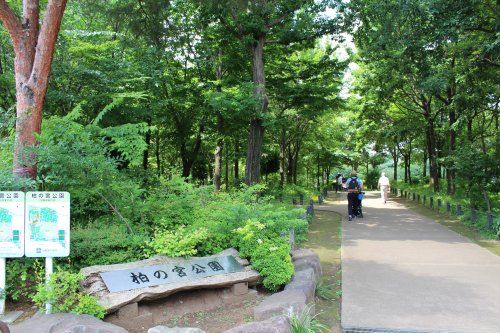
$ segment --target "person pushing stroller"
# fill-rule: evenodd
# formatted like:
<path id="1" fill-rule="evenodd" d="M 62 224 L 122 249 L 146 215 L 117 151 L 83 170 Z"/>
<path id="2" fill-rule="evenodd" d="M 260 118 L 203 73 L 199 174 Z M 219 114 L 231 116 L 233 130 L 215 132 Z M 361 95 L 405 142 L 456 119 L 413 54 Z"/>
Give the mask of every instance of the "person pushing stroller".
<path id="1" fill-rule="evenodd" d="M 363 183 L 357 176 L 357 172 L 353 170 L 351 173 L 351 177 L 347 179 L 346 183 L 347 187 L 348 211 L 348 217 L 351 222 L 353 218 L 358 215 L 359 211 L 359 207 L 360 201 L 359 194 L 362 194 L 362 187 Z"/>

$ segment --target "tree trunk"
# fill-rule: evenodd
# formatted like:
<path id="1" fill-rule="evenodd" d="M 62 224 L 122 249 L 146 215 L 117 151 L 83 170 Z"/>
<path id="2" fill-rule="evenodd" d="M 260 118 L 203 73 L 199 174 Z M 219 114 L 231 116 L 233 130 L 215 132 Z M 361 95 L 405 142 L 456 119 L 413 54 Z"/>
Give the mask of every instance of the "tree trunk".
<path id="1" fill-rule="evenodd" d="M 160 176 L 162 172 L 161 171 L 161 167 L 160 148 L 160 134 L 158 129 L 156 137 L 156 147 L 155 152 L 156 158 L 157 170 L 158 176 Z"/>
<path id="2" fill-rule="evenodd" d="M 223 129 L 224 125 L 223 123 L 224 119 L 219 109 L 217 112 L 217 130 L 218 138 L 214 155 L 214 175 L 213 180 L 214 188 L 215 192 L 219 192 L 221 188 L 222 176 L 222 158 L 224 141 L 223 136 Z M 220 62 L 216 65 L 216 69 L 215 73 L 219 83 L 222 78 L 222 68 Z M 222 90 L 221 84 L 217 84 L 216 91 L 220 93 Z M 221 51 L 219 49 L 219 59 L 221 55 Z M 227 170 L 226 173 L 227 176 Z"/>
<path id="3" fill-rule="evenodd" d="M 226 149 L 225 152 L 225 179 L 226 191 L 230 190 L 229 189 L 229 158 L 228 149 Z"/>
<path id="4" fill-rule="evenodd" d="M 16 129 L 14 147 L 13 174 L 27 178 L 35 178 L 37 171 L 36 153 L 32 150 L 37 144 L 36 135 L 41 132 L 42 112 L 45 99 L 55 46 L 67 0 L 49 0 L 45 12 L 41 29 L 39 29 L 39 0 L 24 0 L 22 18 L 21 22 L 4 0 L 0 0 L 0 20 L 8 31 L 11 38 L 15 54 L 14 65 L 16 88 Z"/>
<path id="5" fill-rule="evenodd" d="M 449 157 L 452 159 L 455 153 L 456 139 L 456 132 L 453 126 L 456 121 L 456 115 L 454 110 L 450 110 L 449 115 L 449 124 L 450 128 L 449 135 Z M 446 171 L 447 179 L 447 193 L 452 195 L 455 194 L 455 175 L 454 164 L 452 160 L 449 160 L 447 164 L 447 173 Z"/>
<path id="6" fill-rule="evenodd" d="M 280 188 L 282 189 L 284 188 L 285 178 L 285 160 L 286 140 L 286 132 L 285 128 L 282 128 L 280 138 L 280 163 L 279 167 L 280 179 Z"/>
<path id="7" fill-rule="evenodd" d="M 316 186 L 319 191 L 320 187 L 320 155 L 321 154 L 317 153 L 317 171 L 316 175 L 317 179 L 317 184 Z"/>
<path id="8" fill-rule="evenodd" d="M 408 160 L 408 178 L 410 185 L 411 183 L 411 164 L 412 148 L 411 139 L 409 142 Z"/>
<path id="9" fill-rule="evenodd" d="M 222 116 L 219 112 L 217 115 L 217 129 L 219 137 L 216 147 L 214 155 L 214 175 L 213 180 L 215 192 L 219 192 L 221 188 L 222 176 L 221 178 L 222 168 L 222 157 L 224 141 L 222 137 L 223 125 L 223 120 Z"/>
<path id="10" fill-rule="evenodd" d="M 425 178 L 427 175 L 427 154 L 425 150 L 423 153 L 423 167 L 422 176 Z M 426 144 L 427 146 L 427 143 Z"/>
<path id="11" fill-rule="evenodd" d="M 393 177 L 394 181 L 397 181 L 398 177 L 398 155 L 397 148 L 398 147 L 394 146 L 391 152 L 393 159 Z"/>
<path id="12" fill-rule="evenodd" d="M 427 151 L 430 166 L 429 170 L 430 174 L 430 182 L 433 186 L 434 191 L 437 192 L 439 191 L 439 172 L 437 163 L 436 148 L 436 137 L 434 128 L 434 124 L 432 119 L 428 118 L 427 121 L 428 122 L 427 126 L 426 131 L 428 146 L 428 153 Z"/>
<path id="13" fill-rule="evenodd" d="M 235 144 L 234 159 L 234 172 L 235 184 L 239 179 L 239 144 L 236 140 Z"/>
<path id="14" fill-rule="evenodd" d="M 263 55 L 265 40 L 265 34 L 262 34 L 251 44 L 253 59 L 252 63 L 253 71 L 254 97 L 259 101 L 255 117 L 251 120 L 250 125 L 247 153 L 246 167 L 245 172 L 245 182 L 250 185 L 260 182 L 260 168 L 264 131 L 263 121 L 259 114 L 266 113 L 268 106 L 268 100 L 265 89 L 265 77 Z"/>
<path id="15" fill-rule="evenodd" d="M 215 192 L 219 192 L 221 188 L 221 184 L 222 176 L 221 178 L 222 168 L 222 159 L 223 143 L 223 139 L 219 138 L 221 139 L 218 139 L 214 155 L 214 175 L 213 180 L 214 188 Z"/>
<path id="16" fill-rule="evenodd" d="M 151 141 L 151 132 L 149 129 L 146 133 L 145 137 L 146 149 L 144 150 L 143 157 L 143 169 L 146 170 L 148 169 L 149 152 Z M 152 122 L 151 118 L 148 118 L 147 121 L 148 126 L 151 127 Z"/>

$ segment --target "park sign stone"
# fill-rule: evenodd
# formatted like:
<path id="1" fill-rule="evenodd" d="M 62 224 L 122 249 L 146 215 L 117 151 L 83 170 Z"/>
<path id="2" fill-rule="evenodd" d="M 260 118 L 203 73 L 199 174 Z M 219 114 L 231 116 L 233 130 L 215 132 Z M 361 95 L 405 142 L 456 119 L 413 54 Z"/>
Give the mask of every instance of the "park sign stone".
<path id="1" fill-rule="evenodd" d="M 160 265 L 138 267 L 133 269 L 120 270 L 104 272 L 100 273 L 102 279 L 110 292 L 118 292 L 125 291 L 170 283 L 176 283 L 188 280 L 197 279 L 215 275 L 239 272 L 244 270 L 243 266 L 232 256 L 227 256 L 223 257 L 194 259 L 186 262 Z"/>
<path id="2" fill-rule="evenodd" d="M 129 263 L 88 267 L 81 269 L 84 279 L 81 285 L 83 290 L 90 295 L 95 296 L 108 313 L 114 312 L 126 305 L 142 301 L 161 299 L 181 291 L 199 289 L 227 288 L 240 283 L 246 283 L 251 286 L 257 284 L 260 280 L 260 274 L 251 268 L 248 261 L 239 257 L 238 251 L 234 249 L 227 249 L 213 256 L 198 258 L 174 258 L 162 256 L 158 256 L 148 259 Z"/>

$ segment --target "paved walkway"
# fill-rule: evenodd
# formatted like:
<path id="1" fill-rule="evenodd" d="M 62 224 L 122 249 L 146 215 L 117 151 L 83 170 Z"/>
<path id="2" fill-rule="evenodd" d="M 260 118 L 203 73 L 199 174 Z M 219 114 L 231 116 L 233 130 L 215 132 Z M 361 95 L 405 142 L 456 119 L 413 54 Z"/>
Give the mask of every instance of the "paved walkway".
<path id="1" fill-rule="evenodd" d="M 345 332 L 416 332 L 473 332 L 500 333 L 500 258 L 447 228 L 406 208 L 401 204 L 389 201 L 385 206 L 375 193 L 369 193 L 364 201 L 365 218 L 347 222 L 345 216 L 347 203 L 344 199 L 317 208 L 340 212 L 344 215 L 342 247 L 342 326 Z"/>

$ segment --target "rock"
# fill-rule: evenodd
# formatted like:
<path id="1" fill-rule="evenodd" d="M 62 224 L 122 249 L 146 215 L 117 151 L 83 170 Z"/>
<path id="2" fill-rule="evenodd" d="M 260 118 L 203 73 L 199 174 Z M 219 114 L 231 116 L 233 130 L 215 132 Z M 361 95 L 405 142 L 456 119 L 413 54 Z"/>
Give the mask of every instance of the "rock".
<path id="1" fill-rule="evenodd" d="M 150 328 L 147 333 L 204 333 L 206 332 L 198 328 L 180 327 L 175 327 L 171 328 L 164 326 L 155 326 L 157 327 Z"/>
<path id="2" fill-rule="evenodd" d="M 27 320 L 17 325 L 10 326 L 10 332 L 13 333 L 91 333 L 128 333 L 128 331 L 118 326 L 103 322 L 100 320 L 88 315 L 80 315 L 65 313 L 47 315 L 39 313 Z"/>
<path id="3" fill-rule="evenodd" d="M 303 277 L 299 277 L 295 276 L 289 284 L 285 286 L 285 290 L 298 290 L 303 292 L 306 296 L 306 302 L 309 303 L 314 302 L 315 298 L 315 294 L 316 284 L 314 280 L 312 279 L 307 279 Z"/>
<path id="4" fill-rule="evenodd" d="M 316 284 L 320 281 L 319 280 L 320 277 L 315 275 L 314 269 L 309 267 L 306 267 L 299 270 L 296 270 L 292 279 L 292 283 L 295 279 L 302 279 L 311 280 L 315 282 Z"/>
<path id="5" fill-rule="evenodd" d="M 313 269 L 314 273 L 316 277 L 320 277 L 322 273 L 321 265 L 320 265 L 319 261 L 314 260 L 310 259 L 304 259 L 299 259 L 293 262 L 294 267 L 295 271 L 301 271 L 309 268 Z"/>
<path id="6" fill-rule="evenodd" d="M 288 317 L 284 316 L 279 316 L 266 320 L 267 321 L 252 322 L 245 324 L 239 326 L 223 332 L 224 333 L 286 333 L 292 333 Z"/>
<path id="7" fill-rule="evenodd" d="M 292 260 L 294 265 L 295 271 L 300 271 L 309 268 L 313 268 L 316 278 L 317 282 L 321 276 L 322 271 L 319 256 L 315 252 L 310 249 L 302 248 L 292 251 Z"/>
<path id="8" fill-rule="evenodd" d="M 319 257 L 313 250 L 306 248 L 301 248 L 292 251 L 292 260 L 294 261 L 300 259 L 306 259 L 315 260 L 319 261 Z"/>
<path id="9" fill-rule="evenodd" d="M 131 269 L 139 267 L 175 263 L 180 263 L 194 259 L 174 258 L 162 256 L 158 256 L 145 260 L 122 264 L 85 267 L 80 272 L 86 277 L 81 285 L 84 291 L 98 299 L 98 303 L 102 305 L 109 314 L 130 303 L 135 303 L 144 300 L 151 300 L 160 299 L 180 291 L 193 289 L 216 288 L 221 288 L 230 287 L 239 283 L 244 283 L 250 286 L 256 285 L 260 281 L 260 277 L 259 273 L 251 268 L 248 261 L 239 257 L 238 251 L 234 249 L 227 249 L 216 255 L 209 257 L 221 257 L 232 255 L 241 265 L 245 267 L 245 271 L 219 275 L 210 276 L 194 280 L 189 280 L 132 290 L 112 293 L 109 292 L 100 275 L 101 272 L 119 270 Z"/>
<path id="10" fill-rule="evenodd" d="M 254 320 L 259 321 L 265 320 L 276 316 L 287 315 L 292 312 L 296 313 L 301 311 L 305 308 L 307 301 L 306 295 L 300 290 L 284 290 L 284 291 L 273 294 L 262 301 L 259 305 L 254 308 Z"/>

